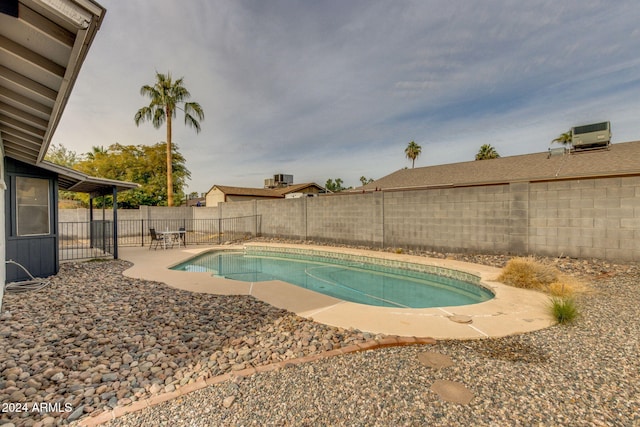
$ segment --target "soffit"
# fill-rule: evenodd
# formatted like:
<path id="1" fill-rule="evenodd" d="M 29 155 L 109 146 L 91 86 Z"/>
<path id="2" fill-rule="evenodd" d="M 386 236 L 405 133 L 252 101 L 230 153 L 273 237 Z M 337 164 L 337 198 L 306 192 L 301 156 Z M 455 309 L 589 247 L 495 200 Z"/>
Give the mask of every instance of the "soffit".
<path id="1" fill-rule="evenodd" d="M 18 18 L 0 13 L 0 136 L 6 156 L 31 164 L 42 161 L 61 116 L 84 59 L 106 11 L 96 3 L 86 0 L 19 0 L 18 5 Z"/>

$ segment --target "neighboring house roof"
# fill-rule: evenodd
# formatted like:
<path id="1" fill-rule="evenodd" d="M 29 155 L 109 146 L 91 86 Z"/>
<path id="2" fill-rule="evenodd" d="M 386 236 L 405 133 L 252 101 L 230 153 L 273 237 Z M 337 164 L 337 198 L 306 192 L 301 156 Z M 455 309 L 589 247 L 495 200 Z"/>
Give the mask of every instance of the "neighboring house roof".
<path id="1" fill-rule="evenodd" d="M 356 190 L 395 189 L 404 189 L 445 186 L 464 186 L 525 181 L 542 181 L 588 177 L 629 175 L 640 174 L 640 141 L 612 144 L 606 149 L 577 152 L 551 156 L 546 152 L 466 162 L 399 170 L 362 187 Z"/>
<path id="2" fill-rule="evenodd" d="M 303 183 L 299 184 L 293 184 L 286 187 L 272 189 L 275 191 L 283 195 L 292 193 L 296 193 L 311 187 L 314 187 L 320 191 L 325 191 L 324 188 L 314 183 Z"/>
<path id="3" fill-rule="evenodd" d="M 187 199 L 186 204 L 188 207 L 198 206 L 198 203 L 200 203 L 200 206 L 205 206 L 206 202 L 206 198 L 204 197 L 199 197 L 197 198 Z"/>
<path id="4" fill-rule="evenodd" d="M 61 117 L 83 62 L 106 12 L 102 6 L 90 0 L 68 0 L 64 3 L 47 1 L 19 0 L 14 3 L 7 2 L 0 17 L 0 135 L 6 156 L 34 165 L 42 161 Z"/>
<path id="5" fill-rule="evenodd" d="M 265 188 L 255 188 L 239 187 L 219 185 L 215 185 L 208 191 L 210 192 L 215 189 L 217 189 L 226 195 L 245 196 L 252 197 L 250 196 L 273 198 L 284 198 L 286 194 L 298 192 L 309 187 L 315 187 L 321 190 L 325 190 L 323 188 L 314 183 L 302 183 L 280 188 L 269 189 Z"/>
<path id="6" fill-rule="evenodd" d="M 268 197 L 277 198 L 284 197 L 283 195 L 275 192 L 271 189 L 255 188 L 238 187 L 230 186 L 214 185 L 210 191 L 217 189 L 223 193 L 227 195 L 246 196 L 251 196 Z"/>

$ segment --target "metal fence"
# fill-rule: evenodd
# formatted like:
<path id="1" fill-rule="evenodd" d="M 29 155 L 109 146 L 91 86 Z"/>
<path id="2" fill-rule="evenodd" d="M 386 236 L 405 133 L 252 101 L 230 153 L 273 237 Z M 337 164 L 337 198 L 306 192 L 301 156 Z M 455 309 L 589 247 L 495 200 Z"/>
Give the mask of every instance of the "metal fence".
<path id="1" fill-rule="evenodd" d="M 261 235 L 261 215 L 255 215 L 231 218 L 209 219 L 162 219 L 140 220 L 118 220 L 118 247 L 149 246 L 151 242 L 150 230 L 163 231 L 176 231 L 185 228 L 185 245 L 197 245 L 202 244 L 215 245 L 227 242 L 244 240 Z M 78 259 L 111 257 L 113 253 L 113 221 L 95 221 L 91 222 L 59 222 L 59 245 L 61 261 Z"/>
<path id="2" fill-rule="evenodd" d="M 114 248 L 113 229 L 113 221 L 94 221 L 92 222 L 62 222 L 58 224 L 59 259 L 62 261 L 75 259 L 98 258 L 112 257 Z"/>

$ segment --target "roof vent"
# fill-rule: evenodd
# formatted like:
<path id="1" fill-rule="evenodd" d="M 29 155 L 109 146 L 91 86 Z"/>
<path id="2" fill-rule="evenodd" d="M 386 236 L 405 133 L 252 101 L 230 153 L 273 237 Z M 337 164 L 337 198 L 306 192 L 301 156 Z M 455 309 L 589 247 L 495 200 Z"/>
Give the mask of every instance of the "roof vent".
<path id="1" fill-rule="evenodd" d="M 548 158 L 557 156 L 561 156 L 565 154 L 566 154 L 567 150 L 565 147 L 561 147 L 557 148 L 549 148 L 549 151 Z"/>

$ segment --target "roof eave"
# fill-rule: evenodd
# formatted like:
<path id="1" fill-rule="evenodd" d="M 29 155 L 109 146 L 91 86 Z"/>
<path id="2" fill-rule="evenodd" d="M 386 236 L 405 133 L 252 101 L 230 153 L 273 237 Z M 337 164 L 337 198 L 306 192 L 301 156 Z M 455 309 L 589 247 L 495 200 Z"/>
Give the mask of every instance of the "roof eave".
<path id="1" fill-rule="evenodd" d="M 80 69 L 88 53 L 89 49 L 104 18 L 106 11 L 103 7 L 91 2 L 82 1 L 82 3 L 94 5 L 91 9 L 93 17 L 87 28 L 78 31 L 62 84 L 58 92 L 49 123 L 38 157 L 37 162 L 43 161 L 50 144 L 71 94 L 73 88 L 78 77 Z"/>

